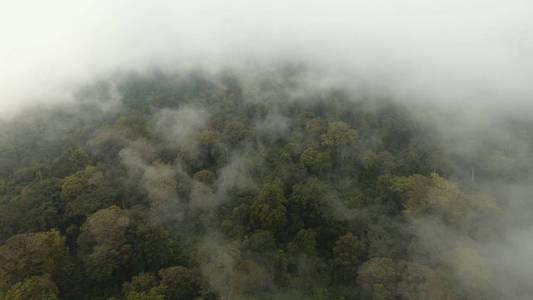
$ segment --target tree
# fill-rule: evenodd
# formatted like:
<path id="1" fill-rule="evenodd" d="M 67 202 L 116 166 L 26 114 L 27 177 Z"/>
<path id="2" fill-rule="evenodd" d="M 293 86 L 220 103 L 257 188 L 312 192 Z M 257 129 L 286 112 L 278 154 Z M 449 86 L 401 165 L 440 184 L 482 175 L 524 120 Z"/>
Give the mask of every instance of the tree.
<path id="1" fill-rule="evenodd" d="M 366 151 L 363 156 L 363 165 L 366 176 L 370 178 L 375 178 L 381 174 L 390 173 L 394 169 L 395 165 L 394 158 L 392 154 L 386 151 L 377 152 L 370 151 Z"/>
<path id="2" fill-rule="evenodd" d="M 216 176 L 212 171 L 208 170 L 203 170 L 196 172 L 193 176 L 194 179 L 203 183 L 206 184 L 210 185 L 214 183 L 216 179 Z"/>
<path id="3" fill-rule="evenodd" d="M 431 186 L 431 180 L 425 176 L 417 174 L 415 174 L 408 177 L 403 176 L 397 177 L 392 178 L 391 183 L 391 189 L 396 192 L 400 194 L 403 198 L 403 205 L 406 213 L 413 213 L 424 208 L 427 203 L 427 195 Z"/>
<path id="4" fill-rule="evenodd" d="M 160 285 L 166 295 L 166 299 L 171 300 L 175 300 L 192 299 L 199 294 L 199 286 L 198 281 L 196 277 L 188 268 L 181 266 L 168 267 L 170 268 L 163 269 L 158 272 L 160 279 L 161 277 Z"/>
<path id="5" fill-rule="evenodd" d="M 339 282 L 344 283 L 349 283 L 357 277 L 357 271 L 364 255 L 364 248 L 362 243 L 359 238 L 348 232 L 337 240 L 333 249 L 333 259 L 332 264 L 334 268 L 334 275 Z"/>
<path id="6" fill-rule="evenodd" d="M 147 292 L 143 291 L 144 292 L 138 292 L 134 291 L 130 292 L 126 295 L 126 299 L 129 300 L 165 300 L 166 298 L 161 288 L 156 287 L 151 289 L 151 290 Z"/>
<path id="7" fill-rule="evenodd" d="M 126 147 L 128 143 L 123 134 L 126 133 L 119 130 L 108 127 L 101 127 L 94 131 L 91 138 L 88 142 L 91 152 L 95 155 L 98 160 L 103 161 L 110 162 L 117 158 L 119 152 Z"/>
<path id="8" fill-rule="evenodd" d="M 227 121 L 223 132 L 221 137 L 224 142 L 231 146 L 237 145 L 244 141 L 246 137 L 250 134 L 250 131 L 246 125 L 242 122 L 238 120 L 230 120 Z"/>
<path id="9" fill-rule="evenodd" d="M 87 216 L 102 208 L 108 207 L 118 202 L 120 198 L 118 192 L 116 185 L 120 183 L 104 176 L 104 172 L 93 166 L 88 167 L 65 178 L 61 190 L 61 197 L 64 202 L 65 208 L 65 215 L 70 218 L 82 216 Z"/>
<path id="10" fill-rule="evenodd" d="M 6 208 L 8 211 L 6 212 L 12 220 L 11 225 L 15 227 L 16 232 L 36 232 L 48 230 L 52 228 L 60 228 L 64 226 L 63 222 L 64 218 L 63 214 L 64 206 L 60 198 L 62 180 L 55 178 L 48 178 L 43 180 L 37 181 L 25 187 L 19 196 L 9 203 Z"/>
<path id="11" fill-rule="evenodd" d="M 306 126 L 305 128 L 308 134 L 310 134 L 313 138 L 317 138 L 327 131 L 328 126 L 327 121 L 318 118 L 314 118 L 306 122 Z"/>
<path id="12" fill-rule="evenodd" d="M 382 257 L 386 256 L 395 257 L 402 256 L 408 244 L 410 233 L 405 227 L 403 223 L 391 220 L 391 218 L 381 216 L 376 218 L 372 224 L 367 225 L 364 236 L 365 243 L 369 257 Z"/>
<path id="13" fill-rule="evenodd" d="M 131 245 L 126 244 L 126 230 L 129 226 L 130 220 L 117 206 L 112 206 L 108 208 L 99 210 L 87 218 L 86 222 L 82 226 L 80 235 L 78 241 L 79 252 L 86 266 L 88 274 L 91 278 L 102 281 L 106 280 L 127 261 L 131 250 Z"/>
<path id="14" fill-rule="evenodd" d="M 188 160 L 194 161 L 194 167 L 198 169 L 203 168 L 205 169 L 219 166 L 220 164 L 225 158 L 223 155 L 223 151 L 219 144 L 219 138 L 218 134 L 213 131 L 208 130 L 204 130 L 199 132 L 195 137 L 194 142 L 197 148 L 193 150 L 189 150 L 192 157 Z"/>
<path id="15" fill-rule="evenodd" d="M 326 134 L 322 135 L 322 144 L 327 147 L 340 148 L 345 146 L 349 146 L 354 144 L 358 141 L 359 137 L 357 130 L 353 129 L 347 123 L 343 122 L 333 122 L 329 124 Z"/>
<path id="16" fill-rule="evenodd" d="M 300 163 L 312 170 L 318 172 L 320 172 L 331 167 L 331 158 L 328 152 L 322 152 L 312 147 L 309 147 L 301 154 L 300 159 Z"/>
<path id="17" fill-rule="evenodd" d="M 311 229 L 301 229 L 296 235 L 291 245 L 292 245 L 293 251 L 299 252 L 307 255 L 312 256 L 316 254 L 316 232 Z"/>
<path id="18" fill-rule="evenodd" d="M 132 237 L 130 237 L 132 245 L 131 261 L 131 265 L 135 267 L 138 271 L 149 270 L 153 271 L 158 270 L 166 266 L 181 262 L 183 259 L 176 243 L 170 239 L 168 233 L 160 228 L 149 224 L 139 224 L 135 229 Z"/>
<path id="19" fill-rule="evenodd" d="M 398 273 L 400 280 L 397 287 L 397 294 L 404 299 L 422 300 L 425 299 L 446 300 L 452 298 L 446 282 L 435 272 L 431 268 L 414 262 L 402 261 L 398 261 Z"/>
<path id="20" fill-rule="evenodd" d="M 455 220 L 462 216 L 466 213 L 467 207 L 463 197 L 460 193 L 458 186 L 453 183 L 448 181 L 434 172 L 430 177 L 417 174 L 407 177 L 396 177 L 391 180 L 391 189 L 396 192 L 401 194 L 404 199 L 403 205 L 405 209 L 405 214 L 435 213 L 443 217 L 448 220 Z"/>
<path id="21" fill-rule="evenodd" d="M 353 169 L 353 165 L 349 163 L 355 159 L 355 155 L 354 147 L 357 143 L 359 139 L 359 135 L 357 131 L 344 122 L 333 122 L 329 124 L 328 131 L 322 135 L 322 145 L 329 149 L 332 155 L 332 159 L 336 169 L 344 171 L 349 171 Z"/>
<path id="22" fill-rule="evenodd" d="M 129 282 L 124 282 L 122 288 L 123 294 L 127 296 L 133 293 L 143 293 L 150 292 L 151 289 L 159 285 L 159 281 L 156 275 L 152 273 L 146 273 L 142 272 L 133 277 Z"/>
<path id="23" fill-rule="evenodd" d="M 255 253 L 262 254 L 275 251 L 277 247 L 275 238 L 272 232 L 265 230 L 257 230 L 252 234 L 246 242 L 245 245 L 248 250 Z"/>
<path id="24" fill-rule="evenodd" d="M 84 150 L 80 148 L 70 148 L 62 153 L 54 162 L 52 166 L 52 175 L 59 178 L 63 178 L 74 173 L 75 172 L 88 166 L 90 162 L 90 158 L 88 154 Z"/>
<path id="25" fill-rule="evenodd" d="M 67 249 L 65 246 L 65 239 L 56 229 L 46 232 L 18 234 L 8 239 L 4 245 L 0 246 L 0 288 L 5 288 L 32 275 L 36 275 L 49 274 L 53 272 L 59 262 L 67 256 Z"/>
<path id="26" fill-rule="evenodd" d="M 150 199 L 153 206 L 160 206 L 176 199 L 177 195 L 177 187 L 176 172 L 175 168 L 170 165 L 157 162 L 154 162 L 150 167 L 146 168 L 142 178 L 143 187 L 147 190 L 149 199 Z"/>
<path id="27" fill-rule="evenodd" d="M 54 300 L 58 299 L 59 290 L 56 286 L 50 279 L 49 275 L 45 275 L 41 276 L 33 276 L 28 278 L 21 282 L 19 282 L 12 286 L 8 291 L 5 297 L 5 300 L 30 300 L 34 299 L 47 300 Z"/>
<path id="28" fill-rule="evenodd" d="M 517 123 L 501 120 L 510 128 L 488 128 L 486 137 L 476 130 L 477 138 L 456 140 L 424 122 L 415 123 L 406 109 L 391 101 L 355 95 L 338 88 L 316 93 L 301 81 L 314 73 L 297 66 L 275 66 L 241 81 L 216 75 L 210 80 L 206 73 L 133 75 L 119 74 L 97 88 L 92 86 L 72 105 L 22 113 L 11 120 L 0 120 L 0 299 L 32 298 L 161 300 L 166 299 L 369 299 L 488 299 L 527 298 L 527 280 L 520 272 L 492 268 L 490 243 L 478 244 L 474 241 L 497 241 L 505 232 L 509 211 L 499 207 L 511 192 L 516 226 L 527 221 L 527 187 L 533 173 L 531 149 L 533 122 L 526 120 Z M 443 136 L 449 144 L 460 144 L 462 151 L 452 151 L 440 142 Z M 501 284 L 502 270 L 517 282 Z M 513 182 L 511 191 L 499 188 Z M 402 261 L 407 257 L 417 261 Z"/>
<path id="29" fill-rule="evenodd" d="M 257 263 L 252 260 L 242 260 L 237 266 L 231 279 L 231 286 L 230 297 L 234 297 L 238 299 L 254 299 L 256 296 L 268 291 L 268 282 L 266 273 Z"/>
<path id="30" fill-rule="evenodd" d="M 251 211 L 251 217 L 252 221 L 256 227 L 272 231 L 273 232 L 277 232 L 286 226 L 287 222 L 287 210 L 284 204 L 286 201 L 282 188 L 278 184 L 273 183 L 269 184 L 265 184 L 257 197 L 252 204 Z"/>
<path id="31" fill-rule="evenodd" d="M 395 263 L 392 259 L 383 257 L 375 257 L 363 263 L 358 270 L 357 282 L 362 289 L 364 296 L 373 299 L 388 299 L 392 300 L 396 288 L 397 276 Z"/>
<path id="32" fill-rule="evenodd" d="M 328 204 L 328 200 L 333 196 L 331 191 L 325 183 L 316 178 L 312 177 L 302 184 L 297 184 L 292 187 L 292 193 L 289 199 L 288 206 L 291 212 L 300 217 L 306 227 L 314 227 L 322 225 L 330 215 Z"/>

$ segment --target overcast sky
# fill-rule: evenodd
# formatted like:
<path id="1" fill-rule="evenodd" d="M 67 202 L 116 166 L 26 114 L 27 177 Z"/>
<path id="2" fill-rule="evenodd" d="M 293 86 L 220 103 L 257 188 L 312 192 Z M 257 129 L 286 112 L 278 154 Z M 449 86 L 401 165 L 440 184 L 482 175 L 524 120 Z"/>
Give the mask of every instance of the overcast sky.
<path id="1" fill-rule="evenodd" d="M 265 62 L 281 59 L 302 59 L 334 72 L 381 83 L 393 89 L 401 97 L 448 103 L 468 103 L 472 106 L 494 105 L 508 109 L 529 107 L 533 96 L 533 1 L 503 0 L 439 0 L 369 1 L 298 1 L 294 0 L 246 1 L 94 1 L 41 1 L 7 0 L 0 3 L 0 115 L 6 115 L 22 104 L 32 104 L 42 101 L 60 101 L 68 97 L 72 88 L 97 76 L 119 69 L 141 69 L 155 65 L 173 69 L 198 64 L 208 66 L 235 65 L 254 60 Z"/>

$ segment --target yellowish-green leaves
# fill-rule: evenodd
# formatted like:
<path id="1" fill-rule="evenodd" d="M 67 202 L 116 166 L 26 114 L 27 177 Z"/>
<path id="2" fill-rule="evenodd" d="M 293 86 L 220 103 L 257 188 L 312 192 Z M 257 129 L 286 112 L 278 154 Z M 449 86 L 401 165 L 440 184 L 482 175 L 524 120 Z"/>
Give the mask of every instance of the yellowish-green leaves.
<path id="1" fill-rule="evenodd" d="M 158 287 L 153 287 L 150 291 L 146 292 L 146 291 L 139 292 L 133 291 L 127 294 L 126 299 L 129 300 L 165 300 L 165 296 L 166 295 L 162 294 L 162 289 Z"/>
<path id="2" fill-rule="evenodd" d="M 126 239 L 126 230 L 130 221 L 117 206 L 112 206 L 108 208 L 99 210 L 87 218 L 81 229 L 82 233 L 78 239 L 78 243 L 84 256 L 84 260 L 86 264 L 90 276 L 96 279 L 104 280 L 109 277 L 121 262 L 123 257 L 128 253 L 129 249 L 128 245 L 125 245 Z M 85 245 L 94 243 L 93 248 Z"/>
<path id="3" fill-rule="evenodd" d="M 354 144 L 358 142 L 359 138 L 358 131 L 350 127 L 347 123 L 343 122 L 333 122 L 329 124 L 328 130 L 326 134 L 322 135 L 322 145 L 330 147 L 342 147 Z"/>
<path id="4" fill-rule="evenodd" d="M 391 180 L 391 189 L 394 191 L 404 195 L 406 199 L 404 203 L 405 212 L 409 214 L 416 213 L 424 209 L 432 208 L 433 209 L 445 210 L 450 213 L 457 214 L 461 214 L 461 204 L 458 200 L 459 196 L 459 190 L 456 184 L 450 182 L 435 173 L 428 177 L 417 174 L 407 177 L 396 177 Z"/>
<path id="5" fill-rule="evenodd" d="M 484 214 L 490 214 L 497 213 L 499 209 L 498 205 L 491 199 L 477 195 L 468 195 L 461 192 L 457 184 L 449 181 L 433 172 L 429 177 L 417 174 L 407 177 L 394 177 L 391 181 L 391 189 L 401 195 L 403 199 L 404 212 L 407 214 L 432 213 L 439 215 L 449 221 L 457 220 L 472 212 L 476 212 Z"/>
<path id="6" fill-rule="evenodd" d="M 51 273 L 54 269 L 58 260 L 67 256 L 67 249 L 65 246 L 65 238 L 61 236 L 58 231 L 53 230 L 46 232 L 19 234 L 8 239 L 4 245 L 0 246 L 0 289 L 11 285 L 31 275 Z"/>
<path id="7" fill-rule="evenodd" d="M 123 238 L 123 234 L 129 223 L 129 218 L 123 214 L 123 212 L 116 206 L 111 206 L 111 207 L 99 210 L 87 218 L 86 222 L 82 225 L 82 230 L 90 234 L 95 239 L 97 243 L 102 244 L 106 243 L 115 244 L 121 242 Z"/>
<path id="8" fill-rule="evenodd" d="M 61 193 L 61 197 L 64 199 L 71 199 L 82 193 L 84 191 L 92 184 L 95 184 L 97 179 L 101 177 L 102 173 L 97 170 L 95 166 L 89 166 L 82 170 L 77 172 L 72 175 L 65 178 L 62 186 Z"/>
<path id="9" fill-rule="evenodd" d="M 331 166 L 331 158 L 329 152 L 323 152 L 318 150 L 313 147 L 309 147 L 301 154 L 300 158 L 300 162 L 305 166 L 312 169 L 321 170 L 327 168 Z"/>
<path id="10" fill-rule="evenodd" d="M 12 286 L 8 291 L 5 297 L 5 300 L 29 300 L 33 299 L 46 300 L 54 300 L 58 299 L 59 291 L 57 287 L 50 279 L 50 275 L 45 275 L 41 276 L 33 276 L 28 278 L 21 282 L 19 282 Z"/>
<path id="11" fill-rule="evenodd" d="M 198 181 L 209 185 L 213 184 L 216 179 L 216 176 L 212 171 L 208 170 L 202 170 L 197 172 L 193 175 L 193 178 Z"/>

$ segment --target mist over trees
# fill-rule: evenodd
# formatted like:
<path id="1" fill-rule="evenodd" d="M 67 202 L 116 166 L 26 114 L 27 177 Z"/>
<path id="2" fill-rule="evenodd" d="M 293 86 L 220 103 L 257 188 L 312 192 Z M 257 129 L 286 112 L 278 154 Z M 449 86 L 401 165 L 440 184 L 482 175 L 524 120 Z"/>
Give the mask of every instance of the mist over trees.
<path id="1" fill-rule="evenodd" d="M 518 246 L 529 234 L 514 229 L 529 228 L 533 135 L 533 124 L 530 119 L 511 116 L 499 118 L 490 126 L 480 126 L 474 134 L 455 130 L 464 119 L 454 119 L 434 106 L 421 107 L 341 85 L 324 86 L 305 64 L 288 63 L 249 73 L 233 70 L 174 72 L 157 71 L 122 73 L 89 83 L 75 93 L 75 103 L 30 108 L 0 123 L 0 296 L 10 299 L 481 299 L 526 299 L 533 291 L 529 283 L 531 262 L 526 262 L 528 248 Z"/>

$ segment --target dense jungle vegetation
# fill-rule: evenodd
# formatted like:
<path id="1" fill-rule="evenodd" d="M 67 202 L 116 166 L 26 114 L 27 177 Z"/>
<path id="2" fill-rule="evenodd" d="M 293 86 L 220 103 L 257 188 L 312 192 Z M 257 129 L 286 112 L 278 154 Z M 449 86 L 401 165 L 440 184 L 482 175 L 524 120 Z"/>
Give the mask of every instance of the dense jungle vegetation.
<path id="1" fill-rule="evenodd" d="M 29 109 L 0 124 L 0 297 L 7 299 L 450 299 L 500 299 L 500 291 L 492 285 L 497 272 L 483 253 L 468 241 L 490 240 L 502 233 L 498 225 L 506 198 L 493 190 L 486 182 L 514 182 L 530 178 L 533 160 L 528 152 L 500 141 L 497 133 L 479 136 L 466 151 L 452 151 L 448 143 L 469 143 L 459 138 L 446 140 L 443 128 L 418 116 L 408 105 L 361 91 L 357 93 L 341 87 L 316 87 L 299 67 L 285 66 L 268 72 L 249 75 L 230 70 L 209 73 L 199 70 L 182 73 L 124 73 L 88 85 L 77 92 L 75 103 Z M 529 148 L 533 140 L 533 125 L 524 121 L 510 121 L 501 126 L 503 134 L 523 139 Z M 436 223 L 449 234 L 431 237 L 423 233 Z"/>

